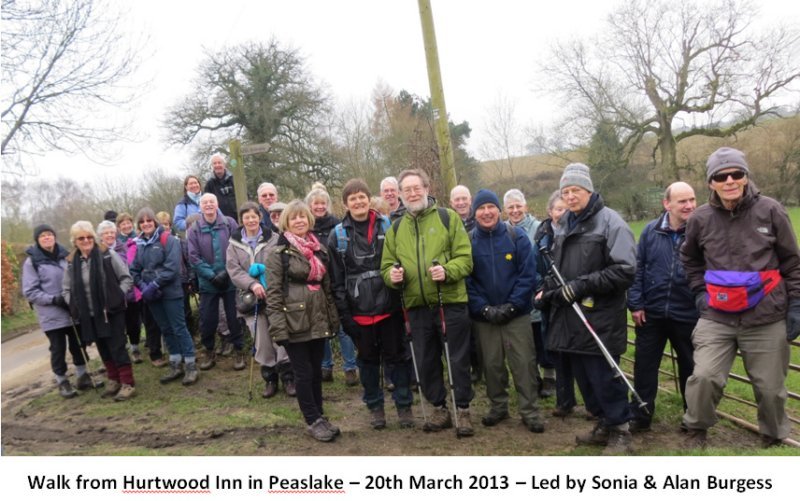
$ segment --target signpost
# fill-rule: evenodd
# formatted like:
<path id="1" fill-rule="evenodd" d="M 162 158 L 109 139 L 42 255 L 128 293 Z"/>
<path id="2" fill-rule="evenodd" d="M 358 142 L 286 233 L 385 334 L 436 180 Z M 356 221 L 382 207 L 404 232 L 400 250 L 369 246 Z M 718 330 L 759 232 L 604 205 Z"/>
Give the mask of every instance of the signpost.
<path id="1" fill-rule="evenodd" d="M 246 189 L 246 179 L 244 171 L 244 167 L 243 156 L 269 152 L 271 144 L 267 143 L 248 144 L 242 145 L 239 140 L 230 140 L 229 144 L 230 158 L 229 167 L 233 176 L 237 207 L 241 207 L 248 199 Z"/>

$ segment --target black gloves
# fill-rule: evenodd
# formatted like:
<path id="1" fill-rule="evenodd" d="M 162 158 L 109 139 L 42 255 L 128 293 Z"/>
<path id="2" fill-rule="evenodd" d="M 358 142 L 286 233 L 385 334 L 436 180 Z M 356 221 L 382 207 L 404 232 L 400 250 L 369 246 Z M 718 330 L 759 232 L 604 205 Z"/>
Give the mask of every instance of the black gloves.
<path id="1" fill-rule="evenodd" d="M 695 295 L 695 303 L 698 313 L 700 313 L 704 310 L 707 305 L 706 292 L 701 292 Z"/>
<path id="2" fill-rule="evenodd" d="M 789 300 L 789 305 L 786 318 L 787 338 L 788 341 L 792 341 L 796 339 L 800 333 L 800 299 L 794 298 Z"/>
<path id="3" fill-rule="evenodd" d="M 57 295 L 55 296 L 54 296 L 51 302 L 52 305 L 60 307 L 68 310 L 69 306 L 65 300 L 62 295 Z"/>
<path id="4" fill-rule="evenodd" d="M 498 306 L 485 306 L 482 312 L 485 319 L 490 323 L 494 325 L 503 325 L 507 323 L 516 316 L 516 309 L 511 303 L 506 303 Z"/>
<path id="5" fill-rule="evenodd" d="M 213 286 L 218 289 L 225 289 L 229 286 L 230 280 L 227 272 L 223 270 L 219 272 L 210 280 Z"/>
<path id="6" fill-rule="evenodd" d="M 580 280 L 572 280 L 561 287 L 554 292 L 551 297 L 551 302 L 557 306 L 568 306 L 583 298 L 586 293 L 586 285 L 584 281 Z"/>

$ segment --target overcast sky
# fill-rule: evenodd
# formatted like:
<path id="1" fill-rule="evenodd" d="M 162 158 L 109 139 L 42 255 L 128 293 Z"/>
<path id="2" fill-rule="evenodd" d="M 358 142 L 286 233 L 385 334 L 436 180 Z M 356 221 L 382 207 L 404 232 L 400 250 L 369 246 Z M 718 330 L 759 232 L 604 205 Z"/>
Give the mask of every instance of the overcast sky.
<path id="1" fill-rule="evenodd" d="M 402 89 L 427 98 L 429 91 L 417 0 L 193 0 L 139 0 L 125 4 L 133 18 L 131 27 L 149 34 L 152 54 L 141 69 L 152 80 L 138 108 L 134 126 L 145 141 L 123 146 L 118 162 L 110 166 L 96 166 L 80 156 L 48 155 L 38 162 L 42 175 L 68 174 L 85 180 L 103 176 L 130 176 L 156 164 L 183 173 L 189 164 L 189 148 L 167 147 L 160 125 L 167 108 L 192 91 L 191 83 L 205 48 L 214 50 L 247 41 L 265 41 L 274 35 L 281 43 L 298 49 L 305 58 L 311 74 L 328 88 L 337 102 L 365 102 L 380 81 L 397 91 Z M 518 0 L 431 0 L 433 10 L 447 110 L 453 122 L 469 121 L 474 133 L 468 147 L 476 155 L 489 109 L 501 94 L 517 104 L 518 118 L 525 123 L 549 124 L 558 107 L 546 96 L 536 96 L 533 85 L 536 63 L 556 39 L 587 35 L 602 29 L 606 17 L 619 0 L 570 0 L 548 1 Z M 764 0 L 758 2 L 766 19 L 800 23 L 800 1 Z"/>

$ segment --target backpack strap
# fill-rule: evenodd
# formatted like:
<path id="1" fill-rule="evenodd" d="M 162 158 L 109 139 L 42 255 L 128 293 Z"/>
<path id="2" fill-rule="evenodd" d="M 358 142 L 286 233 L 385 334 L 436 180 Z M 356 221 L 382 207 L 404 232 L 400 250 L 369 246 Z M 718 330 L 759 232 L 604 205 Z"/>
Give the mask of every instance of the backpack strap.
<path id="1" fill-rule="evenodd" d="M 437 207 L 437 212 L 442 223 L 446 230 L 449 231 L 450 223 L 450 215 L 447 209 L 442 207 Z M 396 234 L 401 223 L 405 216 L 398 218 L 391 223 L 395 234 Z"/>

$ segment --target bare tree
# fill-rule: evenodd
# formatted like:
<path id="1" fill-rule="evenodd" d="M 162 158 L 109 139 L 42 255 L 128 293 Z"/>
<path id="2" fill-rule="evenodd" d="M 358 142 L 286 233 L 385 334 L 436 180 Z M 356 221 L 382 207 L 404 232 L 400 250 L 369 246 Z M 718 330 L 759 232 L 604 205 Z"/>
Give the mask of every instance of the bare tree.
<path id="1" fill-rule="evenodd" d="M 750 27 L 758 11 L 746 1 L 724 0 L 710 2 L 629 0 L 609 16 L 607 31 L 596 40 L 585 42 L 579 40 L 557 45 L 553 50 L 552 59 L 542 67 L 554 89 L 562 93 L 569 111 L 568 121 L 588 138 L 597 123 L 608 122 L 621 131 L 624 148 L 629 158 L 647 135 L 656 135 L 653 159 L 659 158 L 666 177 L 679 179 L 681 169 L 676 156 L 677 142 L 693 136 L 727 137 L 756 124 L 762 117 L 779 114 L 781 101 L 800 82 L 799 40 L 796 28 L 771 26 L 768 34 L 757 33 Z"/>
<path id="2" fill-rule="evenodd" d="M 497 176 L 502 177 L 506 171 L 514 183 L 516 183 L 515 163 L 518 158 L 526 155 L 526 138 L 525 129 L 520 123 L 516 113 L 516 105 L 505 95 L 500 94 L 495 99 L 493 103 L 487 111 L 487 121 L 485 125 L 486 138 L 482 141 L 479 149 L 485 160 L 493 160 L 499 171 Z"/>
<path id="3" fill-rule="evenodd" d="M 4 173 L 26 173 L 25 157 L 47 151 L 83 152 L 92 158 L 104 160 L 103 146 L 124 136 L 126 125 L 118 120 L 120 109 L 133 102 L 138 92 L 128 80 L 138 67 L 140 47 L 127 40 L 124 28 L 125 20 L 121 13 L 100 0 L 2 0 L 3 35 L 2 40 L 2 152 Z"/>

